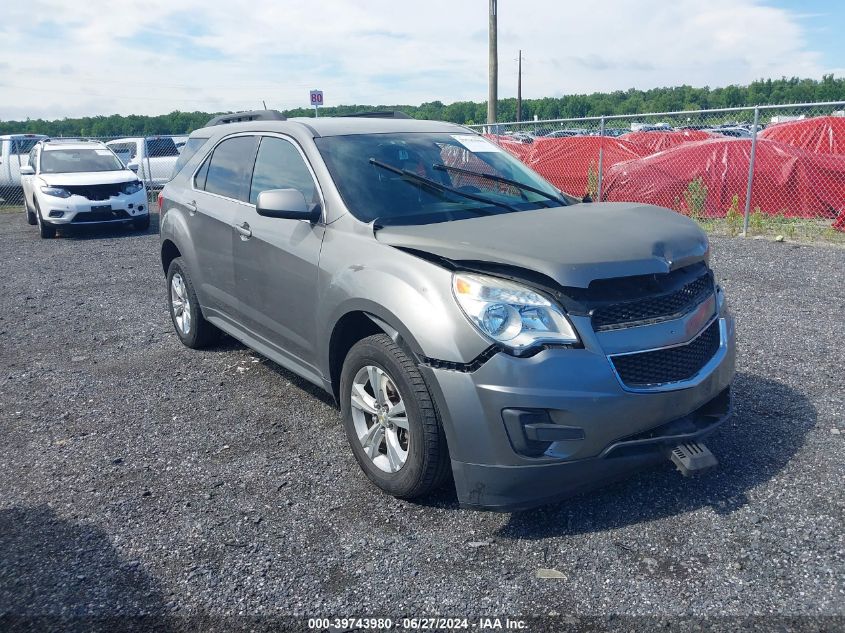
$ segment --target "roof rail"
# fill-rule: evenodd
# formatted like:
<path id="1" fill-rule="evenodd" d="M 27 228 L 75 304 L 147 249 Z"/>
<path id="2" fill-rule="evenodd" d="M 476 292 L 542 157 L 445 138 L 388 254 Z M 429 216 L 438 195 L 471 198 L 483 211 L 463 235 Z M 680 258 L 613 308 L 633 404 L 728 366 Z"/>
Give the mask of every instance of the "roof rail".
<path id="1" fill-rule="evenodd" d="M 283 121 L 287 118 L 280 112 L 276 110 L 254 110 L 252 111 L 244 111 L 226 114 L 222 114 L 212 118 L 206 123 L 205 127 L 241 122 L 256 121 L 272 121 L 270 120 Z"/>
<path id="2" fill-rule="evenodd" d="M 97 143 L 102 142 L 95 139 L 93 140 L 88 138 L 82 137 L 60 137 L 56 138 L 48 137 L 40 140 L 40 142 L 47 143 L 75 143 L 92 142 Z"/>
<path id="3" fill-rule="evenodd" d="M 413 118 L 406 113 L 399 111 L 365 111 L 361 112 L 348 114 L 337 115 L 343 117 L 380 118 L 409 119 Z"/>

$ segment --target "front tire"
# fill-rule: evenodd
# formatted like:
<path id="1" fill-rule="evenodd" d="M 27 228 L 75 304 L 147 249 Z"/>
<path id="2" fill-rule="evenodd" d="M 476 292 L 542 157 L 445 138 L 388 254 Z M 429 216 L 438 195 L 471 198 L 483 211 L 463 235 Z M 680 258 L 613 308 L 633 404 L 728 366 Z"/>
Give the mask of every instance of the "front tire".
<path id="1" fill-rule="evenodd" d="M 44 221 L 40 207 L 37 201 L 35 201 L 35 209 L 36 221 L 39 228 L 40 237 L 43 239 L 51 239 L 56 237 L 56 228 Z"/>
<path id="2" fill-rule="evenodd" d="M 167 275 L 168 301 L 171 318 L 177 335 L 182 343 L 189 348 L 198 349 L 208 346 L 218 338 L 219 330 L 205 319 L 195 293 L 192 282 L 185 269 L 181 257 L 177 257 L 170 264 Z"/>
<path id="3" fill-rule="evenodd" d="M 413 360 L 387 334 L 377 334 L 361 340 L 351 348 L 343 364 L 340 388 L 341 407 L 346 434 L 356 460 L 369 479 L 382 490 L 398 498 L 411 499 L 424 496 L 440 487 L 449 477 L 449 458 L 445 436 L 429 391 Z"/>
<path id="4" fill-rule="evenodd" d="M 24 206 L 26 214 L 27 223 L 33 226 L 37 224 L 37 220 L 36 216 L 34 212 L 31 208 L 27 199 L 24 196 Z"/>

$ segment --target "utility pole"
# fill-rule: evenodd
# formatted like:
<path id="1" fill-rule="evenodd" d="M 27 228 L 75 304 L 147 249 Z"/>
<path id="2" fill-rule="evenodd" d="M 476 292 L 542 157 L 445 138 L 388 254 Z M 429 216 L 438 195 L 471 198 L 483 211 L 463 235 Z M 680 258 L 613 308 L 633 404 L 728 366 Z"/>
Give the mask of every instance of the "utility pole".
<path id="1" fill-rule="evenodd" d="M 489 66 L 488 87 L 488 111 L 487 120 L 488 124 L 496 123 L 497 119 L 497 89 L 498 67 L 497 40 L 497 0 L 489 0 L 489 47 L 488 62 Z"/>
<path id="2" fill-rule="evenodd" d="M 518 123 L 521 122 L 521 108 L 522 104 L 521 91 L 521 78 L 522 58 L 521 49 L 519 50 L 518 67 L 518 83 L 517 100 L 517 104 L 516 119 Z"/>

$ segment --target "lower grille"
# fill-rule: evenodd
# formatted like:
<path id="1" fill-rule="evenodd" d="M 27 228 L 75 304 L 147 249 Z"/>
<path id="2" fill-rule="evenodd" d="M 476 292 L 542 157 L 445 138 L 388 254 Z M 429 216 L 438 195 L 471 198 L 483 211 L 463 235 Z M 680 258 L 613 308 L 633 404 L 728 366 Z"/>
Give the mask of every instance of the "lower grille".
<path id="1" fill-rule="evenodd" d="M 91 185 L 62 186 L 74 195 L 79 195 L 91 200 L 108 200 L 110 197 L 119 195 L 128 182 L 118 183 Z"/>
<path id="2" fill-rule="evenodd" d="M 697 338 L 685 345 L 664 349 L 610 357 L 615 369 L 624 385 L 634 387 L 646 387 L 687 380 L 693 378 L 713 357 L 720 347 L 720 331 L 718 318 L 712 322 Z"/>
<path id="3" fill-rule="evenodd" d="M 75 223 L 80 223 L 101 222 L 125 219 L 130 219 L 131 216 L 124 210 L 105 210 L 99 211 L 83 212 L 77 213 L 72 222 Z"/>

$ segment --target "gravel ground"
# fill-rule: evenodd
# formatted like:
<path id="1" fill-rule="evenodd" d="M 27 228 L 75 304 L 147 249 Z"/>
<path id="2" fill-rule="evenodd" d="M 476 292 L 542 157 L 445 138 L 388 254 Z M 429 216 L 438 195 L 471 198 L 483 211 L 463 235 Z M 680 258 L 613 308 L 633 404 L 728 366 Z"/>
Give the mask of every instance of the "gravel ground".
<path id="1" fill-rule="evenodd" d="M 355 464 L 331 398 L 228 338 L 213 350 L 198 352 L 182 347 L 170 328 L 154 232 L 98 231 L 43 242 L 21 213 L 0 214 L 0 246 L 6 270 L 0 283 L 0 411 L 3 445 L 0 459 L 0 629 L 27 624 L 16 617 L 45 617 L 36 628 L 120 629 L 125 615 L 149 614 L 161 630 L 223 626 L 225 616 L 249 616 L 281 628 L 307 629 L 303 616 L 540 616 L 635 615 L 705 617 L 764 615 L 822 618 L 826 629 L 843 627 L 845 612 L 843 453 L 845 426 L 845 249 L 726 238 L 713 240 L 713 264 L 737 316 L 740 341 L 735 417 L 708 443 L 722 465 L 703 479 L 685 480 L 667 465 L 591 495 L 519 515 L 460 510 L 451 490 L 420 504 L 392 500 L 370 485 Z M 540 568 L 556 570 L 561 578 L 537 578 Z"/>

